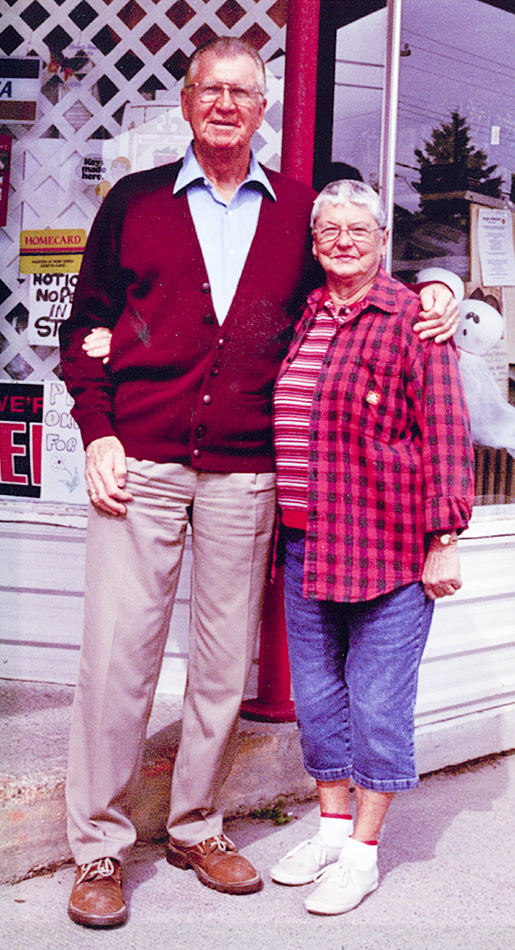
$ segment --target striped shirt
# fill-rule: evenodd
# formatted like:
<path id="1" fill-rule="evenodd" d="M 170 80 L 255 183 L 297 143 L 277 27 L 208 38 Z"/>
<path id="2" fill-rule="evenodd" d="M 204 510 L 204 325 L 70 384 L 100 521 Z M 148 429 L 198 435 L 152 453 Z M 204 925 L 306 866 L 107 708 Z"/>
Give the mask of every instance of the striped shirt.
<path id="1" fill-rule="evenodd" d="M 340 323 L 349 318 L 350 311 L 347 307 L 337 315 L 335 307 L 328 293 L 326 292 L 293 361 L 278 381 L 274 397 L 274 440 L 276 455 L 277 487 L 277 498 L 281 513 L 281 520 L 284 525 L 305 530 L 307 522 L 307 496 L 310 417 L 314 390 L 328 346 Z"/>

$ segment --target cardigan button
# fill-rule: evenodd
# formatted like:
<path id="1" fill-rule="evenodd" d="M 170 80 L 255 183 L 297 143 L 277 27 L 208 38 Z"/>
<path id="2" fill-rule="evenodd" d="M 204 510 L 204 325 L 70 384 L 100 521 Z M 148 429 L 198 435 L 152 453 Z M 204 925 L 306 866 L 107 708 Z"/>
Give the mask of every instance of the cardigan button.
<path id="1" fill-rule="evenodd" d="M 192 455 L 196 458 L 198 458 L 200 455 L 201 454 L 199 449 L 194 449 Z"/>
<path id="2" fill-rule="evenodd" d="M 226 342 L 224 338 L 220 338 L 218 341 L 218 346 L 221 347 L 225 346 L 225 342 Z"/>
<path id="3" fill-rule="evenodd" d="M 217 366 L 213 366 L 210 372 L 211 377 L 212 376 L 216 376 L 218 375 L 220 371 L 218 367 Z"/>
<path id="4" fill-rule="evenodd" d="M 203 402 L 207 405 L 211 404 L 212 398 L 209 394 L 205 394 L 203 397 Z"/>
<path id="5" fill-rule="evenodd" d="M 197 438 L 201 438 L 205 435 L 206 431 L 206 427 L 203 425 L 199 425 L 196 430 L 196 434 Z"/>
<path id="6" fill-rule="evenodd" d="M 210 285 L 208 282 L 204 282 L 201 289 L 203 294 L 204 292 L 205 294 L 210 293 Z"/>

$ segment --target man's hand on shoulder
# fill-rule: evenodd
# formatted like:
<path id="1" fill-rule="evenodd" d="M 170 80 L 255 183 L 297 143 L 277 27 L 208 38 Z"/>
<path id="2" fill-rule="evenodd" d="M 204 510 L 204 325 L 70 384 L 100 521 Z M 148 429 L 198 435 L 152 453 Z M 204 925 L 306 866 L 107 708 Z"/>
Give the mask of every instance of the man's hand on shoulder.
<path id="1" fill-rule="evenodd" d="M 433 282 L 422 287 L 419 292 L 421 304 L 420 322 L 414 325 L 414 330 L 420 335 L 420 339 L 434 338 L 435 343 L 441 343 L 451 338 L 455 333 L 459 323 L 459 307 L 451 291 L 445 284 Z"/>
<path id="2" fill-rule="evenodd" d="M 98 510 L 116 516 L 126 514 L 126 503 L 131 501 L 133 496 L 124 489 L 127 472 L 125 452 L 121 443 L 116 436 L 107 436 L 91 441 L 86 450 L 86 484 L 91 501 Z"/>

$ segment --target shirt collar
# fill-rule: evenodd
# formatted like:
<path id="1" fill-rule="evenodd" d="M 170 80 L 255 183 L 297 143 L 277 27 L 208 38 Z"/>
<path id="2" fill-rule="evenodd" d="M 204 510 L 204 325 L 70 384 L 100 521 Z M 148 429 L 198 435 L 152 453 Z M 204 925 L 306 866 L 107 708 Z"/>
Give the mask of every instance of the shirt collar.
<path id="1" fill-rule="evenodd" d="M 380 267 L 373 286 L 365 297 L 352 306 L 351 310 L 355 314 L 362 312 L 365 308 L 373 307 L 386 313 L 391 313 L 396 311 L 398 305 L 395 294 L 396 282 Z M 327 287 L 323 286 L 318 288 L 309 295 L 307 303 L 313 314 L 324 307 L 330 299 Z"/>
<path id="2" fill-rule="evenodd" d="M 195 156 L 192 143 L 189 143 L 182 165 L 175 182 L 173 190 L 174 194 L 187 189 L 192 185 L 206 185 L 205 175 L 198 161 Z M 249 170 L 246 178 L 240 187 L 247 186 L 257 186 L 265 191 L 272 200 L 277 200 L 275 193 L 262 167 L 256 159 L 255 154 L 251 152 Z"/>

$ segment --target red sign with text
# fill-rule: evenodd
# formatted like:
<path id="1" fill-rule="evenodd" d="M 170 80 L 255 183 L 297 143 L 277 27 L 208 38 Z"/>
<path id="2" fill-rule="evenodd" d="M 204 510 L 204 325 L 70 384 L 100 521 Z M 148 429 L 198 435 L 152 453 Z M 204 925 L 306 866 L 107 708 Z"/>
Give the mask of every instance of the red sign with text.
<path id="1" fill-rule="evenodd" d="M 39 498 L 41 491 L 41 467 L 43 396 L 43 385 L 23 383 L 0 383 L 0 495 L 21 496 Z"/>
<path id="2" fill-rule="evenodd" d="M 7 223 L 9 194 L 12 142 L 12 137 L 9 135 L 0 135 L 0 227 L 5 227 Z"/>

